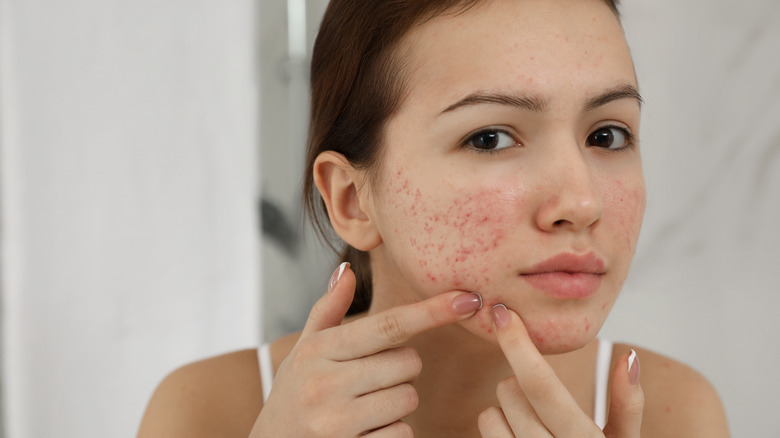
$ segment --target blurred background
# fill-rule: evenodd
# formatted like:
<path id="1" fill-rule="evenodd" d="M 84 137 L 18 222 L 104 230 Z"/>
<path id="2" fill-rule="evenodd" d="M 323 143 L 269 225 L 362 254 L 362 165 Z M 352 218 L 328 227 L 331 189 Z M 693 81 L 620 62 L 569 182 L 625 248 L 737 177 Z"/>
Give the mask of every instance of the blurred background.
<path id="1" fill-rule="evenodd" d="M 189 1 L 179 0 L 0 0 L 0 437 L 77 437 L 134 436 L 150 394 L 166 373 L 187 362 L 260 343 L 301 327 L 312 302 L 322 293 L 336 260 L 302 224 L 299 194 L 308 112 L 307 72 L 310 49 L 326 0 Z M 780 437 L 775 401 L 780 389 L 776 368 L 780 363 L 777 272 L 780 256 L 780 2 L 773 0 L 626 0 L 621 10 L 646 103 L 643 114 L 642 143 L 649 198 L 644 228 L 633 271 L 601 336 L 646 346 L 691 364 L 711 380 L 724 398 L 734 436 Z"/>

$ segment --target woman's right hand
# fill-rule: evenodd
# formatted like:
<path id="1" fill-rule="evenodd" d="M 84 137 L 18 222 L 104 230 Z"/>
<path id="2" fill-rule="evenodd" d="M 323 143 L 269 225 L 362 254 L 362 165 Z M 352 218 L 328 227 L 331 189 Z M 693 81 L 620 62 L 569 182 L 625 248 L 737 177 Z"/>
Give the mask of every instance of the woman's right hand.
<path id="1" fill-rule="evenodd" d="M 456 291 L 440 294 L 421 302 L 397 307 L 341 325 L 354 295 L 356 278 L 347 264 L 342 264 L 332 278 L 328 292 L 314 305 L 298 342 L 280 366 L 274 381 L 274 386 L 250 434 L 250 438 L 317 437 L 391 437 L 412 436 L 410 427 L 400 420 L 416 409 L 418 402 L 416 390 L 411 383 L 421 371 L 422 361 L 413 348 L 398 346 L 420 333 L 468 318 L 481 307 L 481 297 L 477 294 Z"/>

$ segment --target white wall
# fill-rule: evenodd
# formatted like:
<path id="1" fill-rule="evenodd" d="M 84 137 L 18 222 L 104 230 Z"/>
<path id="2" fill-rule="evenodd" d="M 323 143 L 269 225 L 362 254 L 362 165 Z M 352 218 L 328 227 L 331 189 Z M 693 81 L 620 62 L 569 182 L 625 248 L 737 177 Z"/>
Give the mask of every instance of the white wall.
<path id="1" fill-rule="evenodd" d="M 603 331 L 606 337 L 633 341 L 681 359 L 703 372 L 715 385 L 724 400 L 735 437 L 780 437 L 776 400 L 780 385 L 776 370 L 780 360 L 778 344 L 780 295 L 777 279 L 780 242 L 780 46 L 780 3 L 776 0 L 729 1 L 725 0 L 626 0 L 623 7 L 624 21 L 646 103 L 643 114 L 642 147 L 649 193 L 648 209 L 634 268 L 622 296 Z"/>
<path id="2" fill-rule="evenodd" d="M 251 1 L 0 0 L 0 130 L 0 174 L 2 178 L 3 372 L 5 419 L 8 437 L 75 437 L 134 436 L 145 405 L 157 383 L 174 367 L 203 356 L 255 345 L 260 337 L 259 260 L 257 213 L 257 100 L 254 33 L 255 4 Z"/>

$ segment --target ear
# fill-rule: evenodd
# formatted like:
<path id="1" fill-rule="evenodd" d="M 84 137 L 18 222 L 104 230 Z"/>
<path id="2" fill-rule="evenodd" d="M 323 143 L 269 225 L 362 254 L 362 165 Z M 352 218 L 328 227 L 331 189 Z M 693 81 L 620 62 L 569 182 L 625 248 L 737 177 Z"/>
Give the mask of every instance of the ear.
<path id="1" fill-rule="evenodd" d="M 368 251 L 379 245 L 382 241 L 373 217 L 368 191 L 363 186 L 365 171 L 355 169 L 342 154 L 332 151 L 324 151 L 316 158 L 313 168 L 314 181 L 324 201 L 330 221 L 335 231 L 347 243 L 360 251 Z"/>

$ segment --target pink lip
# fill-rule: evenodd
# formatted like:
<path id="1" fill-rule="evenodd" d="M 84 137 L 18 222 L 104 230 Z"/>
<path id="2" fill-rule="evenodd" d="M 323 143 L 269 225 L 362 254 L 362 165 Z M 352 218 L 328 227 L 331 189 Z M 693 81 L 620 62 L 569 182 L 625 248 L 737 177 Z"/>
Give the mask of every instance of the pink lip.
<path id="1" fill-rule="evenodd" d="M 534 287 L 552 297 L 560 299 L 583 299 L 593 296 L 600 287 L 605 272 L 604 263 L 595 253 L 591 252 L 583 255 L 578 255 L 571 253 L 562 253 L 544 261 L 521 273 L 520 276 Z"/>

